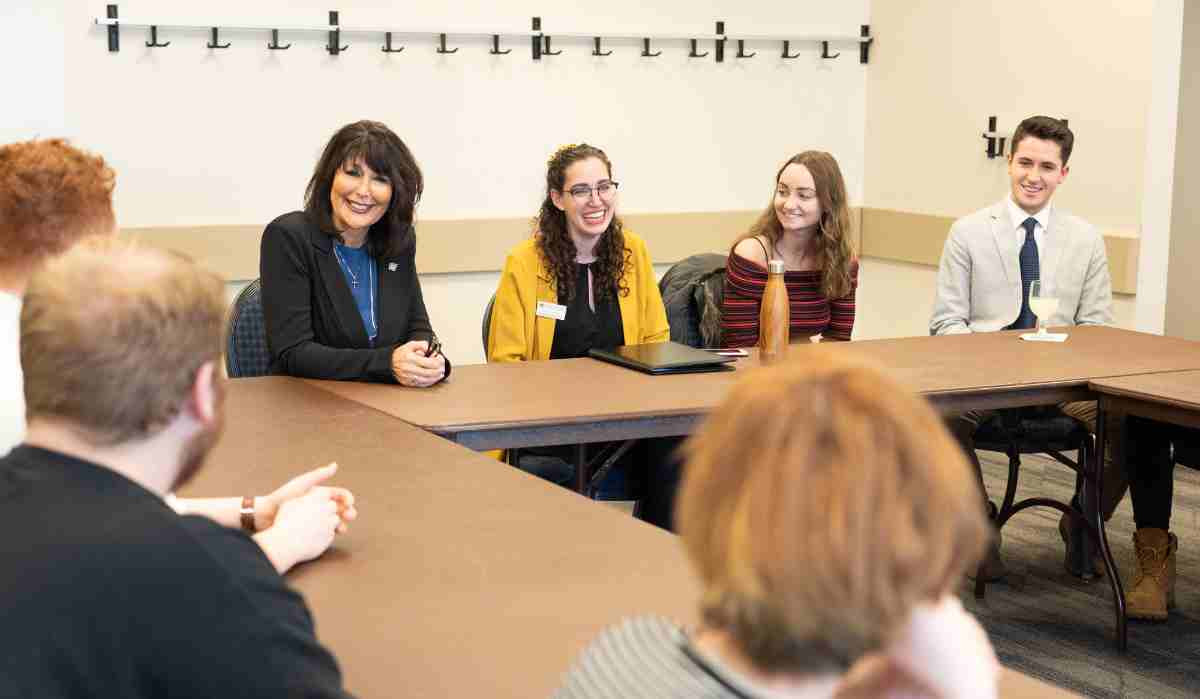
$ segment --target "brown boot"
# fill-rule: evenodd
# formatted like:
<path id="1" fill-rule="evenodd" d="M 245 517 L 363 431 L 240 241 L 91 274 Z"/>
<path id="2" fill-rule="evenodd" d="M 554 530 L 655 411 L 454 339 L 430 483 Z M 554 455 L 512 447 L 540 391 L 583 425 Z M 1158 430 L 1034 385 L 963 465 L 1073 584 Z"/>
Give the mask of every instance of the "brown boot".
<path id="1" fill-rule="evenodd" d="M 1131 580 L 1130 588 L 1126 593 L 1126 611 L 1129 618 L 1160 620 L 1167 620 L 1169 606 L 1174 606 L 1174 593 L 1176 570 L 1177 537 L 1163 529 L 1145 528 L 1136 531 L 1133 537 L 1137 562 Z"/>

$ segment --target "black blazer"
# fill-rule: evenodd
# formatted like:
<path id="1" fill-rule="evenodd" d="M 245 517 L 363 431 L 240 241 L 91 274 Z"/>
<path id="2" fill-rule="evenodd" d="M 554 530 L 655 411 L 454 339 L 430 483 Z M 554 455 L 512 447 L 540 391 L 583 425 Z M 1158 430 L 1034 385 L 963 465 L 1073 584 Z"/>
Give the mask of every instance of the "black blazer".
<path id="1" fill-rule="evenodd" d="M 314 378 L 395 382 L 391 361 L 394 348 L 411 340 L 430 340 L 432 332 L 415 268 L 415 243 L 399 257 L 375 259 L 378 284 L 376 307 L 378 331 L 374 347 L 370 346 L 366 330 L 343 273 L 333 253 L 334 239 L 319 229 L 303 211 L 282 215 L 267 226 L 261 240 L 260 261 L 261 291 L 272 373 Z"/>

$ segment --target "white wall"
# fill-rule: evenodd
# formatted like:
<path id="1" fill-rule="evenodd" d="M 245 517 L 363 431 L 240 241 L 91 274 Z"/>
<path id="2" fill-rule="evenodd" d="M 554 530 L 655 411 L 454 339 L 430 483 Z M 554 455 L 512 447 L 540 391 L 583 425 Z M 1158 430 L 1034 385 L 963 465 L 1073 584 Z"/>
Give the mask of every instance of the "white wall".
<path id="1" fill-rule="evenodd" d="M 118 216 L 124 226 L 188 225 L 263 222 L 297 206 L 320 148 L 338 126 L 363 117 L 384 120 L 410 145 L 424 170 L 428 187 L 418 215 L 430 219 L 523 216 L 535 211 L 546 158 L 559 144 L 589 140 L 612 155 L 626 211 L 657 212 L 756 208 L 766 201 L 776 165 L 793 152 L 810 147 L 830 148 L 839 158 L 855 193 L 861 192 L 865 75 L 852 49 L 839 61 L 820 62 L 816 46 L 803 46 L 804 59 L 782 62 L 777 44 L 751 46 L 760 56 L 749 60 L 687 59 L 683 42 L 660 46 L 662 57 L 645 60 L 634 43 L 611 43 L 612 57 L 593 59 L 589 41 L 556 41 L 563 54 L 534 63 L 527 40 L 505 39 L 512 55 L 490 57 L 485 39 L 451 39 L 459 54 L 436 56 L 433 36 L 397 41 L 408 46 L 402 54 L 383 55 L 381 35 L 343 35 L 351 49 L 334 58 L 323 52 L 324 36 L 282 35 L 295 44 L 289 51 L 267 52 L 265 32 L 222 34 L 233 46 L 225 51 L 208 51 L 206 33 L 160 30 L 170 48 L 146 49 L 144 30 L 122 29 L 122 51 L 108 53 L 103 28 L 87 24 L 104 6 L 80 0 L 62 0 L 66 40 L 66 111 L 69 130 L 83 143 L 111 157 L 119 171 Z M 867 16 L 867 0 L 839 3 L 717 0 L 647 4 L 625 0 L 601 3 L 566 0 L 550 5 L 530 1 L 402 4 L 358 0 L 338 3 L 343 26 L 528 29 L 531 15 L 542 14 L 545 30 L 589 32 L 604 29 L 712 33 L 714 19 L 725 19 L 729 30 L 808 33 L 826 28 L 854 35 Z M 121 2 L 121 17 L 186 22 L 324 24 L 329 2 L 204 2 Z"/>
<path id="2" fill-rule="evenodd" d="M 1151 89 L 1146 118 L 1147 129 L 1140 243 L 1139 248 L 1137 300 L 1137 329 L 1146 332 L 1163 333 L 1165 325 L 1170 242 L 1176 161 L 1176 140 L 1179 110 L 1184 8 L 1184 0 L 1157 0 L 1154 5 L 1152 58 Z"/>
<path id="3" fill-rule="evenodd" d="M 386 121 L 415 152 L 427 180 L 419 220 L 531 216 L 540 202 L 545 160 L 558 145 L 586 140 L 607 149 L 620 182 L 622 211 L 671 212 L 757 209 L 767 203 L 778 163 L 797 151 L 817 147 L 834 152 L 843 168 L 854 204 L 862 200 L 866 75 L 854 45 L 842 46 L 843 58 L 821 62 L 817 45 L 792 45 L 804 57 L 783 62 L 778 43 L 747 45 L 758 57 L 739 61 L 730 43 L 724 63 L 687 57 L 686 42 L 662 43 L 659 59 L 641 58 L 640 43 L 609 41 L 612 57 L 593 58 L 590 40 L 553 40 L 562 55 L 531 61 L 529 39 L 504 39 L 509 56 L 489 56 L 487 39 L 449 39 L 458 54 L 437 56 L 434 37 L 394 38 L 404 53 L 384 55 L 381 35 L 343 34 L 349 50 L 334 58 L 324 52 L 325 35 L 281 34 L 289 51 L 267 52 L 268 32 L 222 32 L 231 49 L 210 52 L 207 33 L 160 28 L 159 40 L 173 42 L 168 48 L 147 49 L 145 29 L 122 28 L 120 53 L 107 52 L 105 30 L 90 23 L 104 11 L 104 3 L 58 0 L 64 58 L 61 74 L 32 65 L 32 73 L 52 84 L 61 81 L 65 104 L 45 107 L 48 134 L 59 129 L 109 159 L 119 173 L 115 207 L 123 227 L 263 223 L 301 205 L 302 192 L 322 145 L 338 126 L 364 117 Z M 856 35 L 868 18 L 868 0 L 829 3 L 818 0 L 665 0 L 652 4 L 628 0 L 597 3 L 578 0 L 399 4 L 377 0 L 336 2 L 342 26 L 528 31 L 532 15 L 541 15 L 545 32 L 713 33 L 715 20 L 725 20 L 728 32 Z M 331 3 L 297 0 L 183 2 L 143 0 L 119 3 L 120 17 L 129 22 L 323 25 Z M 495 286 L 495 275 L 426 275 L 422 284 L 434 325 L 458 362 L 477 359 L 480 312 Z"/>

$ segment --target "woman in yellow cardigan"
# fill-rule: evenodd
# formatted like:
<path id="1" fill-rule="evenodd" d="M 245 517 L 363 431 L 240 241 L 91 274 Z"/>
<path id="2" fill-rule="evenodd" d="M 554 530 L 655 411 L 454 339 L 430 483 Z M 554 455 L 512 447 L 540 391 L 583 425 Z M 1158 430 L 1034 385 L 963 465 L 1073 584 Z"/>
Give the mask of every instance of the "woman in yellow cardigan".
<path id="1" fill-rule="evenodd" d="M 639 237 L 624 229 L 617 213 L 618 183 L 612 180 L 612 165 L 604 151 L 586 144 L 573 144 L 560 148 L 548 161 L 545 196 L 537 217 L 535 235 L 510 250 L 494 301 L 487 345 L 488 361 L 520 361 L 586 357 L 590 348 L 665 341 L 670 337 L 666 314 L 645 244 Z M 678 471 L 670 453 L 679 440 L 645 440 L 634 452 L 634 461 L 646 462 L 646 495 L 639 504 L 639 517 L 669 528 L 670 506 Z M 555 471 L 521 463 L 528 470 L 560 483 L 569 482 L 574 474 L 562 470 L 562 463 L 573 463 L 570 446 L 528 450 L 527 460 L 559 464 Z"/>
<path id="2" fill-rule="evenodd" d="M 488 341 L 488 361 L 521 361 L 586 356 L 589 348 L 667 341 L 670 327 L 643 239 L 624 229 L 617 215 L 617 183 L 611 180 L 611 163 L 601 149 L 584 144 L 562 147 L 549 161 L 546 196 L 537 218 L 537 233 L 510 250 L 496 295 Z"/>

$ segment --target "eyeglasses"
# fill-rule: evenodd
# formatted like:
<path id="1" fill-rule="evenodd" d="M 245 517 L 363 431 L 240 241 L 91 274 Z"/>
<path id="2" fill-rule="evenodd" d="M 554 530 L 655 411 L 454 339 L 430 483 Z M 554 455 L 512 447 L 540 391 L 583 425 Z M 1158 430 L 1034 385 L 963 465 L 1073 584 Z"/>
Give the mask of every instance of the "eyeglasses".
<path id="1" fill-rule="evenodd" d="M 593 191 L 604 201 L 609 201 L 616 193 L 619 183 L 614 181 L 601 181 L 594 186 L 583 184 L 577 185 L 563 192 L 570 194 L 577 202 L 582 203 L 586 202 L 591 199 Z"/>

